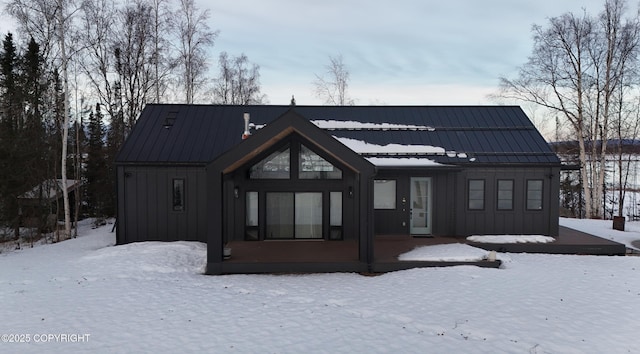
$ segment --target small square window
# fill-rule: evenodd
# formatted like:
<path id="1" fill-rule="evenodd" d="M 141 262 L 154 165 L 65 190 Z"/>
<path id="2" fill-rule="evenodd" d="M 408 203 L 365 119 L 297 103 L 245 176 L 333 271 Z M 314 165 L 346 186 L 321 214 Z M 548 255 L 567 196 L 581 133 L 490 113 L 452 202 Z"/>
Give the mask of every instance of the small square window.
<path id="1" fill-rule="evenodd" d="M 374 180 L 374 209 L 387 209 L 391 210 L 396 209 L 396 180 Z"/>

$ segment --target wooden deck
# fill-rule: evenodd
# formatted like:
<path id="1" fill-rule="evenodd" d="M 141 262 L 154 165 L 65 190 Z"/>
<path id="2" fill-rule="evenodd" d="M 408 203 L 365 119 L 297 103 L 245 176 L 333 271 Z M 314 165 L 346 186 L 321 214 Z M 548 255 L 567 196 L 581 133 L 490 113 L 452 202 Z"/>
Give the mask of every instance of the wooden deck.
<path id="1" fill-rule="evenodd" d="M 537 253 L 560 254 L 595 255 L 626 255 L 626 249 L 625 245 L 612 241 L 572 229 L 560 226 L 559 233 L 555 242 L 547 243 L 496 244 L 466 242 L 470 245 L 477 247 L 500 252 L 519 253 Z"/>
<path id="2" fill-rule="evenodd" d="M 241 241 L 231 242 L 226 246 L 232 249 L 232 257 L 222 262 L 221 273 L 256 273 L 341 272 L 384 272 L 421 267 L 451 266 L 458 265 L 473 265 L 483 267 L 500 267 L 500 262 L 481 261 L 477 262 L 446 262 L 400 261 L 398 256 L 420 246 L 456 243 L 466 243 L 475 247 L 501 252 L 522 253 L 538 253 L 596 255 L 625 255 L 626 247 L 621 244 L 567 228 L 561 227 L 560 233 L 555 242 L 543 244 L 528 243 L 516 244 L 492 244 L 468 242 L 465 237 L 412 237 L 408 235 L 376 235 L 374 246 L 374 263 L 370 266 L 358 260 L 358 243 L 354 241 L 299 240 L 291 241 Z"/>

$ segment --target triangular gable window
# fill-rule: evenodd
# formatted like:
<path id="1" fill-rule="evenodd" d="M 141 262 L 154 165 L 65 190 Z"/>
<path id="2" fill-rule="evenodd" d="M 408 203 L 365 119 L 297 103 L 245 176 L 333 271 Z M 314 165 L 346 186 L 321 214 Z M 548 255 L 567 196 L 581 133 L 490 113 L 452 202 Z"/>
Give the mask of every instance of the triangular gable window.
<path id="1" fill-rule="evenodd" d="M 310 149 L 302 144 L 296 143 L 287 145 L 276 151 L 250 168 L 249 177 L 252 179 L 291 179 L 292 166 L 297 167 L 297 171 L 298 179 L 342 179 L 342 170 L 338 168 Z"/>
<path id="2" fill-rule="evenodd" d="M 299 157 L 299 179 L 342 179 L 342 171 L 326 160 L 302 144 L 301 147 Z"/>
<path id="3" fill-rule="evenodd" d="M 290 179 L 290 147 L 287 145 L 251 167 L 250 172 L 250 179 Z"/>

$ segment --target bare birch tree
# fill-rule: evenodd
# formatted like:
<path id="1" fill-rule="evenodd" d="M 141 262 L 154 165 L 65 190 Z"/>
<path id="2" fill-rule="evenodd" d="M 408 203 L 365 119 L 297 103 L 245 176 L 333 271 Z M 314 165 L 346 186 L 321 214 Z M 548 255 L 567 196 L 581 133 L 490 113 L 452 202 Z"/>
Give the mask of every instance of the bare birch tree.
<path id="1" fill-rule="evenodd" d="M 70 206 L 67 185 L 67 144 L 70 121 L 68 71 L 69 56 L 67 42 L 72 35 L 72 19 L 77 9 L 73 0 L 12 0 L 7 5 L 7 11 L 16 19 L 21 30 L 43 44 L 42 51 L 44 60 L 48 62 L 57 62 L 61 69 L 64 97 L 64 120 L 62 126 L 61 164 L 61 173 L 65 223 L 65 231 L 64 238 L 71 237 L 71 225 Z"/>
<path id="2" fill-rule="evenodd" d="M 176 27 L 179 39 L 179 62 L 181 66 L 181 70 L 180 81 L 184 89 L 185 95 L 185 103 L 190 104 L 194 103 L 197 96 L 198 90 L 204 86 L 206 81 L 206 72 L 208 68 L 207 61 L 207 49 L 213 45 L 219 31 L 211 31 L 207 23 L 210 15 L 208 10 L 200 11 L 196 6 L 194 0 L 180 0 L 180 5 L 176 15 L 177 20 Z"/>
<path id="3" fill-rule="evenodd" d="M 324 100 L 324 104 L 341 106 L 354 104 L 354 100 L 349 97 L 348 88 L 350 77 L 349 71 L 344 63 L 342 55 L 335 56 L 337 57 L 329 56 L 329 64 L 325 67 L 326 71 L 323 76 L 316 74 L 316 80 L 313 82 L 315 90 L 315 96 Z"/>
<path id="4" fill-rule="evenodd" d="M 226 52 L 222 52 L 219 57 L 219 74 L 214 81 L 213 95 L 214 103 L 219 104 L 234 104 L 239 105 L 262 104 L 266 100 L 266 96 L 260 93 L 260 81 L 259 66 L 256 64 L 251 65 L 248 60 L 247 56 L 243 54 L 237 57 L 230 58 Z"/>
<path id="5" fill-rule="evenodd" d="M 79 23 L 80 30 L 78 39 L 83 47 L 83 53 L 80 63 L 90 88 L 99 102 L 106 108 L 109 115 L 115 115 L 115 108 L 111 103 L 114 95 L 115 67 L 115 59 L 113 47 L 113 41 L 117 24 L 117 10 L 113 1 L 109 0 L 84 0 Z"/>
<path id="6" fill-rule="evenodd" d="M 132 128 L 135 121 L 147 102 L 147 98 L 150 94 L 154 86 L 154 59 L 155 55 L 154 50 L 153 19 L 152 8 L 146 4 L 144 0 L 135 0 L 119 10 L 119 22 L 120 30 L 116 32 L 116 37 L 114 42 L 116 71 L 121 86 L 124 104 L 125 129 L 126 133 Z"/>
<path id="7" fill-rule="evenodd" d="M 528 62 L 522 66 L 517 79 L 502 78 L 500 96 L 537 104 L 564 118 L 574 130 L 578 142 L 582 182 L 585 198 L 586 217 L 603 217 L 606 143 L 610 136 L 609 128 L 617 115 L 614 109 L 614 93 L 621 87 L 620 83 L 625 76 L 636 70 L 637 62 L 639 24 L 636 16 L 627 21 L 623 18 L 625 2 L 621 0 L 610 0 L 605 3 L 605 9 L 596 19 L 585 13 L 581 16 L 568 13 L 550 19 L 547 28 L 533 26 L 534 48 Z"/>
<path id="8" fill-rule="evenodd" d="M 150 0 L 150 4 L 152 11 L 152 26 L 153 48 L 153 55 L 152 59 L 153 67 L 153 92 L 149 100 L 159 104 L 165 96 L 170 75 L 177 64 L 175 56 L 171 50 L 170 39 L 166 34 L 173 31 L 171 17 L 170 0 Z"/>

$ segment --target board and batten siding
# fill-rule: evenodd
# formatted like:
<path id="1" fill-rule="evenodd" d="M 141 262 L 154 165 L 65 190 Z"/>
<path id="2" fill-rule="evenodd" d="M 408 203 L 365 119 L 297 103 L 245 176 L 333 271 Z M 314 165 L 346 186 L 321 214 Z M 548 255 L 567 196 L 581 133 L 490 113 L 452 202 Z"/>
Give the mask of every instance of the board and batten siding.
<path id="1" fill-rule="evenodd" d="M 466 169 L 458 175 L 458 185 L 456 201 L 456 234 L 461 236 L 489 234 L 493 235 L 510 234 L 522 234 L 558 236 L 558 218 L 559 168 L 555 167 L 524 168 L 512 167 L 503 168 L 484 168 Z M 469 180 L 485 180 L 484 210 L 469 210 L 468 205 L 468 190 Z M 499 210 L 497 206 L 497 188 L 498 180 L 513 180 L 513 210 Z M 527 210 L 527 180 L 543 180 L 542 210 Z"/>
<path id="2" fill-rule="evenodd" d="M 117 166 L 118 181 L 117 192 L 118 199 L 117 224 L 117 240 L 118 244 L 143 241 L 207 241 L 206 228 L 206 175 L 204 167 L 160 166 L 122 166 Z M 173 182 L 176 178 L 184 180 L 184 207 L 182 211 L 174 211 L 172 198 L 173 194 Z"/>
<path id="3" fill-rule="evenodd" d="M 447 171 L 411 169 L 391 170 L 380 170 L 374 179 L 379 180 L 396 180 L 396 209 L 375 209 L 375 235 L 406 235 L 410 233 L 410 213 L 411 191 L 410 182 L 412 177 L 426 177 L 431 178 L 431 218 L 432 226 L 431 235 L 438 236 L 453 236 L 455 231 L 453 220 L 454 219 L 456 178 L 454 171 Z"/>

